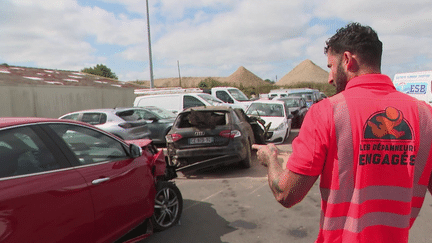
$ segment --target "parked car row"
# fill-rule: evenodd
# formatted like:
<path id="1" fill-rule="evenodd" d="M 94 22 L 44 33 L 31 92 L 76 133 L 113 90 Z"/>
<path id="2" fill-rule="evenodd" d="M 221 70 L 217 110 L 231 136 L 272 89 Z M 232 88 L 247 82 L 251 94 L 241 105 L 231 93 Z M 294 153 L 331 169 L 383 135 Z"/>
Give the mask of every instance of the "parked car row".
<path id="1" fill-rule="evenodd" d="M 89 110 L 73 112 L 60 117 L 62 119 L 69 119 L 87 122 L 124 139 L 149 138 L 156 144 L 165 145 L 168 154 L 167 159 L 172 166 L 185 173 L 199 169 L 234 163 L 239 163 L 246 167 L 250 166 L 251 145 L 255 143 L 284 143 L 289 136 L 292 128 L 300 127 L 308 110 L 305 95 L 290 97 L 278 97 L 273 100 L 258 100 L 245 102 L 245 98 L 240 99 L 243 105 L 227 104 L 215 97 L 230 94 L 234 97 L 240 97 L 242 93 L 228 87 L 218 87 L 208 91 L 213 95 L 205 93 L 194 93 L 188 93 L 186 89 L 175 90 L 181 93 L 159 94 L 170 90 L 164 89 L 159 91 L 153 90 L 143 92 L 152 92 L 152 95 L 137 96 L 134 103 L 135 107 L 108 109 Z"/>
<path id="2" fill-rule="evenodd" d="M 135 242 L 148 236 L 152 229 L 162 230 L 176 224 L 181 217 L 183 201 L 180 191 L 171 180 L 176 177 L 176 170 L 171 166 L 167 165 L 162 151 L 158 150 L 149 139 L 124 140 L 87 123 L 69 120 L 37 118 L 0 118 L 0 153 L 2 166 L 0 168 L 0 199 L 2 207 L 0 242 Z"/>
<path id="3" fill-rule="evenodd" d="M 195 93 L 195 89 L 189 94 L 186 89 L 178 90 L 140 90 L 145 93 L 151 91 L 152 95 L 137 96 L 134 103 L 135 107 L 125 108 L 89 110 L 73 112 L 60 117 L 62 119 L 69 119 L 81 121 L 94 125 L 119 137 L 127 139 L 142 138 L 151 138 L 155 144 L 166 145 L 170 165 L 177 167 L 178 171 L 187 172 L 202 168 L 208 168 L 224 164 L 237 163 L 243 164 L 244 167 L 248 167 L 252 143 L 283 143 L 289 137 L 292 127 L 300 127 L 307 111 L 306 100 L 302 97 L 281 98 L 270 101 L 257 100 L 245 102 L 245 98 L 237 98 L 243 102 L 241 106 L 225 103 L 215 97 L 230 94 L 234 97 L 241 97 L 241 93 L 227 87 L 218 87 L 208 91 L 213 95 L 205 93 Z M 160 94 L 167 91 L 179 93 Z M 216 118 L 219 123 L 213 123 Z"/>
<path id="4" fill-rule="evenodd" d="M 165 136 L 171 128 L 174 122 L 176 115 L 171 112 L 165 110 L 154 106 L 146 106 L 144 107 L 118 108 L 108 109 L 95 109 L 72 112 L 61 116 L 60 119 L 64 119 L 80 121 L 88 123 L 113 134 L 122 139 L 131 140 L 145 138 L 149 138 L 156 144 L 166 144 Z"/>
<path id="5" fill-rule="evenodd" d="M 83 238 L 88 242 L 135 242 L 146 237 L 154 230 L 163 230 L 176 224 L 181 217 L 183 204 L 181 192 L 171 180 L 180 172 L 187 174 L 194 171 L 229 164 L 238 164 L 245 169 L 251 167 L 252 143 L 264 144 L 268 142 L 283 143 L 289 135 L 292 125 L 300 126 L 307 110 L 304 98 L 287 98 L 269 101 L 256 100 L 252 102 L 244 100 L 238 92 L 226 88 L 213 91 L 212 95 L 205 93 L 194 94 L 170 95 L 171 99 L 160 99 L 140 98 L 135 101 L 135 107 L 74 111 L 55 119 L 33 118 L 0 118 L 0 154 L 3 163 L 0 169 L 0 187 L 3 192 L 0 199 L 8 212 L 2 215 L 0 237 L 1 242 L 31 242 L 35 239 L 44 242 L 81 242 Z M 222 95 L 221 91 L 227 91 L 235 100 L 242 101 L 241 105 L 224 103 L 215 96 Z M 166 153 L 158 148 L 153 144 L 166 145 Z M 168 111 L 165 107 L 178 107 Z"/>
<path id="6" fill-rule="evenodd" d="M 269 100 L 270 99 L 278 98 L 293 97 L 303 97 L 306 101 L 308 109 L 312 104 L 313 104 L 318 102 L 323 99 L 323 93 L 325 97 L 325 94 L 316 89 L 304 88 L 294 88 L 292 89 L 281 89 L 271 90 L 268 95 Z"/>
<path id="7" fill-rule="evenodd" d="M 241 91 L 236 88 L 228 87 L 216 87 L 209 90 L 199 92 L 195 89 L 190 90 L 188 89 L 177 89 L 169 90 L 165 89 L 159 90 L 162 92 L 149 91 L 147 92 L 143 91 L 138 93 L 148 93 L 150 92 L 154 95 L 144 95 L 135 97 L 134 107 L 149 106 L 156 106 L 178 114 L 182 110 L 193 107 L 206 106 L 228 106 L 234 108 L 241 108 L 245 110 L 250 103 L 248 99 Z"/>

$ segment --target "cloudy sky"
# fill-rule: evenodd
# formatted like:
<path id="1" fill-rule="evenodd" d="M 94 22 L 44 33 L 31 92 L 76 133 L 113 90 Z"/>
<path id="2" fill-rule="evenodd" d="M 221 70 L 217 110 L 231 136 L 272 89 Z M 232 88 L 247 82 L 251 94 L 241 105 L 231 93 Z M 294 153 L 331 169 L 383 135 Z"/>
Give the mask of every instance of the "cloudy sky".
<path id="1" fill-rule="evenodd" d="M 393 78 L 394 73 L 432 70 L 432 5 L 429 0 L 351 0 L 288 0 L 149 0 L 151 42 L 154 78 L 179 77 L 179 71 L 182 77 L 230 76 L 238 67 L 243 66 L 261 78 L 277 81 L 305 59 L 309 59 L 326 70 L 326 57 L 323 53 L 325 42 L 339 28 L 350 22 L 359 22 L 375 29 L 384 45 L 382 72 Z M 76 71 L 99 64 L 107 65 L 122 81 L 150 80 L 146 6 L 146 0 L 0 0 L 0 63 L 11 65 Z"/>

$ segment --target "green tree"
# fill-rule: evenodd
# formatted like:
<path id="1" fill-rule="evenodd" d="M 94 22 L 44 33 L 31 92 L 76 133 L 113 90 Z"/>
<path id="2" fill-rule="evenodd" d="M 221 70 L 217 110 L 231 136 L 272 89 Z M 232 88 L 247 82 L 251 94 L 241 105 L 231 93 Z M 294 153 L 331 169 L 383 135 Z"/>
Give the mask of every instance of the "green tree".
<path id="1" fill-rule="evenodd" d="M 111 71 L 111 69 L 106 66 L 102 64 L 97 64 L 95 67 L 85 68 L 80 71 L 86 73 L 87 73 L 95 75 L 118 80 L 118 78 L 115 73 Z"/>
<path id="2" fill-rule="evenodd" d="M 209 77 L 204 80 L 203 80 L 198 84 L 198 88 L 205 89 L 210 89 L 214 87 L 221 86 L 224 84 L 214 79 Z"/>

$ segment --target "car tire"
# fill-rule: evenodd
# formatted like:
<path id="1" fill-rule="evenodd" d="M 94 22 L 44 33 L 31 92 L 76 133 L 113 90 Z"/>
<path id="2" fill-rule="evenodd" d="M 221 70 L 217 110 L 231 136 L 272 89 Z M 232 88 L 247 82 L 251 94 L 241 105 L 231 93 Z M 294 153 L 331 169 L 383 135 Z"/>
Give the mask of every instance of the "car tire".
<path id="1" fill-rule="evenodd" d="M 244 168 L 250 168 L 251 166 L 252 149 L 251 146 L 249 139 L 246 140 L 246 144 L 245 146 L 247 150 L 246 151 L 246 158 L 241 161 L 240 160 L 240 165 Z"/>
<path id="2" fill-rule="evenodd" d="M 181 216 L 183 207 L 183 199 L 180 191 L 176 185 L 173 182 L 161 181 L 157 183 L 154 210 L 153 216 L 151 218 L 153 226 L 155 231 L 161 231 L 167 229 L 176 224 L 177 224 Z"/>

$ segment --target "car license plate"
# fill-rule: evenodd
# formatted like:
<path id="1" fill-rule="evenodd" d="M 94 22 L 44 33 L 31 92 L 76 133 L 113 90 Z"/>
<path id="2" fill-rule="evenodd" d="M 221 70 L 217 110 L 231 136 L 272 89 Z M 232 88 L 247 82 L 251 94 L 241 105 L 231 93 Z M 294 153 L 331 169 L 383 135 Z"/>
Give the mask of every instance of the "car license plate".
<path id="1" fill-rule="evenodd" d="M 213 141 L 213 137 L 200 137 L 196 138 L 190 138 L 189 140 L 189 144 L 201 144 L 212 143 Z"/>

